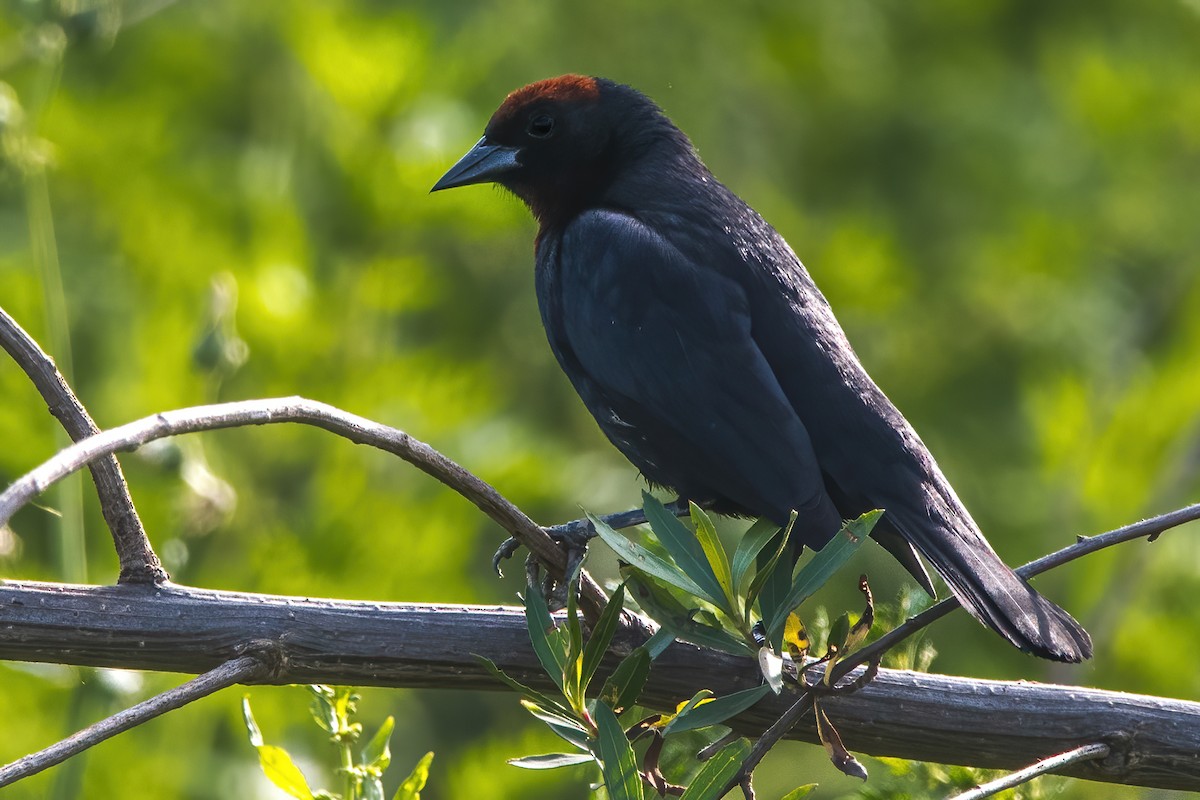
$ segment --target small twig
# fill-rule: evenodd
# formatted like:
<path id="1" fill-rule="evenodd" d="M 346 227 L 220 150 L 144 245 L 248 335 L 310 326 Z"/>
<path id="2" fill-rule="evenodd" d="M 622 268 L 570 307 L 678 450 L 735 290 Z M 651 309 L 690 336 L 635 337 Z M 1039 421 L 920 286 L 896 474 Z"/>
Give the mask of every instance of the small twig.
<path id="1" fill-rule="evenodd" d="M 288 422 L 306 424 L 321 428 L 358 444 L 366 444 L 397 456 L 464 496 L 559 575 L 567 567 L 565 554 L 539 525 L 487 483 L 436 450 L 404 432 L 320 402 L 298 397 L 287 397 L 234 402 L 167 411 L 95 434 L 65 449 L 15 481 L 0 496 L 0 526 L 6 524 L 12 514 L 57 481 L 97 459 L 121 451 L 132 450 L 160 438 L 199 431 Z M 586 573 L 580 576 L 581 603 L 590 620 L 597 618 L 607 599 L 598 585 Z"/>
<path id="2" fill-rule="evenodd" d="M 245 655 L 227 662 L 181 685 L 94 724 L 41 751 L 24 757 L 0 768 L 0 788 L 58 764 L 103 741 L 156 717 L 232 685 L 262 677 L 268 673 L 270 668 L 266 660 L 259 655 Z"/>
<path id="3" fill-rule="evenodd" d="M 1046 773 L 1055 771 L 1071 764 L 1082 761 L 1103 759 L 1108 756 L 1110 749 L 1107 744 L 1094 743 L 1079 747 L 1061 754 L 1041 760 L 1025 768 L 952 797 L 948 800 L 983 800 L 1004 790 L 1016 787 Z"/>
<path id="4" fill-rule="evenodd" d="M 1080 537 L 1077 542 L 1019 567 L 1015 571 L 1024 578 L 1032 577 L 1099 550 L 1136 539 L 1150 537 L 1152 540 L 1165 531 L 1200 518 L 1200 502 L 1171 512 L 1090 537 Z M 911 618 L 840 662 L 834 672 L 835 680 L 843 677 L 856 667 L 879 656 L 902 641 L 959 606 L 959 600 L 950 596 Z"/>
<path id="5" fill-rule="evenodd" d="M 1135 539 L 1148 537 L 1152 540 L 1167 530 L 1200 518 L 1200 502 L 1183 508 L 1091 537 L 1082 537 L 1074 544 L 1030 562 L 1016 570 L 1019 575 L 1028 578 L 1096 551 Z M 835 683 L 866 662 L 877 662 L 887 650 L 959 606 L 958 600 L 950 596 L 898 626 L 870 644 L 849 655 L 834 668 L 832 678 Z M 806 692 L 758 738 L 743 764 L 742 774 L 729 783 L 726 792 L 735 788 L 742 776 L 751 774 L 767 753 L 812 707 L 813 699 L 811 691 Z"/>
<path id="6" fill-rule="evenodd" d="M 135 508 L 120 466 L 115 456 L 110 455 L 89 465 L 99 498 L 104 518 L 112 534 L 120 565 L 118 583 L 161 583 L 169 578 L 154 552 Z M 0 345 L 32 381 L 53 415 L 57 418 L 72 440 L 79 441 L 100 431 L 56 367 L 54 361 L 13 318 L 0 307 Z"/>

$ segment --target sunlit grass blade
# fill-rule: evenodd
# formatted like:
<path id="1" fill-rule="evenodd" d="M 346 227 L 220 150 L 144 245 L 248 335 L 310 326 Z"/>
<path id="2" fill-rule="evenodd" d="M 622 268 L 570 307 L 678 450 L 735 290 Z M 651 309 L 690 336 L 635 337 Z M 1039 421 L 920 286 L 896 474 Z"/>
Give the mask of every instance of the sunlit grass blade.
<path id="1" fill-rule="evenodd" d="M 621 560 L 636 567 L 643 572 L 653 576 L 694 596 L 705 598 L 709 595 L 694 581 L 678 568 L 614 530 L 600 519 L 589 513 L 588 517 L 599 535 Z"/>
<path id="2" fill-rule="evenodd" d="M 767 626 L 769 639 L 773 642 L 777 641 L 788 614 L 821 587 L 867 540 L 872 529 L 884 512 L 875 509 L 845 524 L 838 534 L 806 563 L 793 580 L 791 589 L 784 600 L 774 611 Z"/>
<path id="3" fill-rule="evenodd" d="M 644 800 L 644 792 L 641 778 L 630 742 L 613 711 L 604 702 L 594 702 L 592 706 L 592 715 L 598 726 L 597 747 L 601 762 L 604 781 L 610 800 Z"/>
<path id="4" fill-rule="evenodd" d="M 740 739 L 723 748 L 707 761 L 704 766 L 691 781 L 680 800 L 717 800 L 721 797 L 726 786 L 738 773 L 746 757 L 750 751 L 750 743 L 745 739 Z"/>

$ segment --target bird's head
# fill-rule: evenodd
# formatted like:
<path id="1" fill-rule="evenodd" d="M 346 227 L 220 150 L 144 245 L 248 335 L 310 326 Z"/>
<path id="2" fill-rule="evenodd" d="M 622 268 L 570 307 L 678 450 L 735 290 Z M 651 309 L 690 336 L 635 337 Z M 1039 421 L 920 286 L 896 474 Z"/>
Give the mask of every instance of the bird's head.
<path id="1" fill-rule="evenodd" d="M 690 150 L 688 142 L 652 101 L 633 89 L 601 78 L 567 75 L 534 83 L 510 93 L 488 122 L 483 137 L 433 186 L 432 191 L 479 183 L 498 183 L 519 196 L 543 224 L 567 217 L 587 206 L 599 204 L 613 181 L 659 142 L 680 141 Z"/>

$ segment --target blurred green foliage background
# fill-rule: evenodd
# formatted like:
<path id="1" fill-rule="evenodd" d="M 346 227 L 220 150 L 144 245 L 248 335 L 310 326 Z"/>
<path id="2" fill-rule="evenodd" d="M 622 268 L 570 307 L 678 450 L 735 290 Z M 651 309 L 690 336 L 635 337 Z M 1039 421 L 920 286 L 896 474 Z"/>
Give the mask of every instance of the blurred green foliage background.
<path id="1" fill-rule="evenodd" d="M 532 222 L 517 200 L 483 187 L 430 196 L 427 188 L 471 144 L 508 90 L 568 70 L 605 75 L 645 90 L 691 135 L 711 169 L 785 234 L 832 302 L 867 368 L 912 420 L 1001 554 L 1018 564 L 1073 540 L 1200 499 L 1200 10 L 1198 0 L 990 0 L 901 4 L 872 0 L 778 0 L 743 3 L 348 2 L 3 0 L 0 24 L 0 304 L 53 353 L 101 427 L 202 402 L 299 393 L 402 428 L 460 461 L 545 524 L 639 504 L 636 472 L 606 443 L 558 370 L 543 339 L 532 289 Z M 511 602 L 519 579 L 495 580 L 486 563 L 502 534 L 462 499 L 396 460 L 307 428 L 274 426 L 186 437 L 122 458 L 137 504 L 175 580 L 195 586 L 317 596 L 439 602 Z M 1191 530 L 1107 552 L 1047 575 L 1037 584 L 1087 624 L 1098 645 L 1092 663 L 1059 670 L 1019 655 L 961 614 L 930 631 L 943 673 L 1054 680 L 1196 700 L 1200 676 L 1188 659 L 1200 650 L 1200 553 Z M 395 713 L 395 781 L 429 748 L 438 751 L 426 797 L 585 798 L 588 772 L 522 773 L 502 760 L 556 747 L 509 695 L 368 690 L 362 705 L 369 729 Z M 282 797 L 263 782 L 239 721 L 239 692 L 224 692 L 103 745 L 84 757 L 7 790 L 6 797 Z M 0 664 L 0 761 L 11 760 L 176 681 L 177 677 Z M 112 582 L 117 565 L 88 483 L 51 491 L 0 535 L 0 574 L 29 579 Z M 16 366 L 0 359 L 0 485 L 45 459 L 64 441 L 40 399 Z M 767 798 L 802 782 L 821 781 L 821 797 L 855 796 L 860 785 L 832 770 L 819 748 L 790 745 L 765 764 L 758 787 Z M 251 690 L 263 733 L 311 763 L 328 759 L 310 735 L 302 689 Z M 894 596 L 903 579 L 878 552 L 863 556 L 880 598 Z M 1062 797 L 1095 797 L 1096 785 L 1068 784 Z M 857 606 L 851 581 L 826 602 Z M 1104 786 L 1104 797 L 1168 797 Z"/>

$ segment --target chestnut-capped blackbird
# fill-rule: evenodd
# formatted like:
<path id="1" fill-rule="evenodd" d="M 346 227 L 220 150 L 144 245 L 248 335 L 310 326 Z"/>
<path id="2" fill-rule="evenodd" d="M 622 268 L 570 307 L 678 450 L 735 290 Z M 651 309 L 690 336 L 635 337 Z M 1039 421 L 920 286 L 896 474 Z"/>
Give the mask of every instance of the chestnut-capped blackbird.
<path id="1" fill-rule="evenodd" d="M 1090 636 L 1069 614 L 1036 592 L 997 557 L 912 427 L 865 372 L 825 299 L 787 243 L 764 219 L 711 174 L 690 142 L 653 101 L 630 87 L 600 78 L 569 75 L 533 83 L 510 94 L 488 122 L 483 138 L 433 186 L 434 190 L 494 181 L 517 195 L 537 218 L 536 287 L 542 320 L 554 355 L 602 430 L 648 481 L 724 513 L 766 517 L 781 525 L 797 510 L 794 539 L 818 550 L 836 534 L 843 520 L 879 507 L 886 511 L 873 535 L 932 593 L 919 553 L 929 561 L 968 611 L 1019 649 L 1050 659 L 1075 663 L 1091 655 Z"/>

